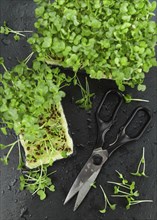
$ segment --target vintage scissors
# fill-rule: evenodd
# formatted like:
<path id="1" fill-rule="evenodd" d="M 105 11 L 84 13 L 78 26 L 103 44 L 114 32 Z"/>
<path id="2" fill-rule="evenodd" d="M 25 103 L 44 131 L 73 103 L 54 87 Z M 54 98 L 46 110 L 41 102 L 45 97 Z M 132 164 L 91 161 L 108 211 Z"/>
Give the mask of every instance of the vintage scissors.
<path id="1" fill-rule="evenodd" d="M 139 139 L 144 132 L 148 126 L 151 120 L 151 116 L 150 112 L 147 108 L 141 107 L 136 108 L 133 113 L 124 126 L 121 127 L 117 136 L 116 140 L 111 144 L 110 144 L 104 149 L 105 136 L 106 134 L 114 124 L 117 113 L 123 101 L 123 95 L 119 92 L 113 90 L 109 90 L 105 95 L 100 104 L 96 113 L 96 117 L 98 129 L 96 145 L 95 144 L 96 148 L 93 151 L 90 157 L 77 177 L 70 190 L 65 200 L 64 204 L 66 204 L 77 192 L 78 194 L 74 208 L 74 212 L 77 209 L 82 202 L 86 196 L 101 170 L 104 164 L 116 149 L 129 142 Z M 111 95 L 117 97 L 117 103 L 111 116 L 108 121 L 104 121 L 101 117 L 101 111 L 105 103 L 106 99 Z M 137 116 L 139 112 L 142 112 L 147 118 L 146 122 L 145 122 L 135 136 L 129 135 L 128 135 L 126 131 L 130 124 L 134 122 L 135 116 Z"/>

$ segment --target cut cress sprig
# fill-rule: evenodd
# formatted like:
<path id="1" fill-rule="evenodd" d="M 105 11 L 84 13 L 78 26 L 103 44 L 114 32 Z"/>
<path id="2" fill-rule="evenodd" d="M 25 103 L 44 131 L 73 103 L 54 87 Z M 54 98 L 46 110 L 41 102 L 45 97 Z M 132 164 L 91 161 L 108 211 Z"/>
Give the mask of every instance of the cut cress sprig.
<path id="1" fill-rule="evenodd" d="M 145 148 L 143 147 L 142 157 L 141 158 L 137 168 L 137 171 L 133 173 L 134 172 L 130 173 L 135 176 L 141 176 L 148 177 L 145 173 L 146 166 L 145 157 Z"/>
<path id="2" fill-rule="evenodd" d="M 131 95 L 127 94 L 125 95 L 123 94 L 124 99 L 126 103 L 130 103 L 131 101 L 140 102 L 147 102 L 148 104 L 149 100 L 142 99 L 138 98 L 133 98 Z"/>
<path id="3" fill-rule="evenodd" d="M 34 31 L 25 31 L 27 30 L 23 31 L 16 31 L 7 26 L 6 22 L 5 20 L 3 26 L 0 27 L 0 34 L 2 34 L 9 35 L 10 33 L 14 35 L 14 39 L 17 41 L 19 41 L 21 36 L 23 37 L 27 37 L 22 33 L 31 33 Z"/>
<path id="4" fill-rule="evenodd" d="M 106 213 L 107 209 L 107 205 L 113 210 L 117 209 L 116 208 L 116 204 L 111 204 L 102 186 L 100 184 L 100 187 L 102 191 L 104 198 L 105 204 L 104 209 L 99 210 L 99 212 L 103 214 L 104 213 Z"/>
<path id="5" fill-rule="evenodd" d="M 138 190 L 136 190 L 136 185 L 134 181 L 130 183 L 128 182 L 120 172 L 116 171 L 118 174 L 121 181 L 122 182 L 117 182 L 109 181 L 107 182 L 114 185 L 114 195 L 112 195 L 112 197 L 123 198 L 125 198 L 127 202 L 126 209 L 129 209 L 132 205 L 136 205 L 140 203 L 149 202 L 153 202 L 153 200 L 138 200 L 135 198 L 140 196 L 138 195 L 140 195 Z"/>

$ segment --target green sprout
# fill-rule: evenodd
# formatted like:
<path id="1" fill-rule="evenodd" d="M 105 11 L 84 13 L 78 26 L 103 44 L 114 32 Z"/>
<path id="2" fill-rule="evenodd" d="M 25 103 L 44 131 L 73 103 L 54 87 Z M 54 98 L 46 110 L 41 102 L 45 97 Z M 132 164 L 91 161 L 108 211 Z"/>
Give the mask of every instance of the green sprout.
<path id="1" fill-rule="evenodd" d="M 145 173 L 146 166 L 145 157 L 145 149 L 143 146 L 143 151 L 142 156 L 138 165 L 137 170 L 135 173 L 131 173 L 132 175 L 137 176 L 141 176 L 148 177 Z M 142 170 L 140 173 L 141 168 Z M 142 168 L 143 166 L 143 170 Z"/>
<path id="2" fill-rule="evenodd" d="M 153 202 L 153 200 L 132 200 L 132 199 L 128 197 L 127 199 L 128 203 L 126 207 L 127 210 L 130 209 L 131 206 L 134 205 L 141 204 L 139 203 Z"/>
<path id="3" fill-rule="evenodd" d="M 20 140 L 16 140 L 16 141 L 10 144 L 6 145 L 0 144 L 0 149 L 2 150 L 8 148 L 10 148 L 6 155 L 6 156 L 1 157 L 0 160 L 6 165 L 8 165 L 9 157 L 13 149 L 19 141 Z"/>
<path id="4" fill-rule="evenodd" d="M 40 200 L 44 200 L 46 197 L 46 189 L 48 189 L 53 192 L 55 191 L 55 187 L 52 183 L 51 179 L 52 178 L 48 177 L 57 171 L 54 171 L 48 174 L 47 171 L 47 165 L 40 165 L 42 166 L 37 169 L 33 170 L 23 171 L 20 177 L 20 190 L 26 189 L 32 193 L 32 195 L 37 194 L 40 198 Z"/>
<path id="5" fill-rule="evenodd" d="M 121 182 L 117 182 L 109 181 L 107 182 L 114 185 L 114 195 L 111 195 L 112 197 L 125 198 L 127 202 L 126 209 L 128 209 L 133 205 L 140 204 L 138 203 L 150 202 L 154 202 L 151 200 L 136 200 L 136 197 L 139 197 L 140 194 L 139 193 L 137 189 L 136 191 L 136 185 L 134 181 L 130 183 L 129 184 L 128 180 L 124 179 L 123 175 L 120 172 L 116 171 L 118 173 L 119 177 L 121 180 Z"/>
<path id="6" fill-rule="evenodd" d="M 117 209 L 116 208 L 116 204 L 111 204 L 108 198 L 107 197 L 107 196 L 104 190 L 100 184 L 100 187 L 102 191 L 104 198 L 105 204 L 104 209 L 99 210 L 99 212 L 103 214 L 104 213 L 106 213 L 107 209 L 107 205 L 109 205 L 109 207 L 113 210 Z"/>
<path id="7" fill-rule="evenodd" d="M 149 102 L 149 100 L 142 99 L 132 98 L 132 96 L 128 94 L 125 95 L 123 94 L 124 99 L 126 103 L 130 103 L 131 101 L 142 102 Z"/>
<path id="8" fill-rule="evenodd" d="M 24 37 L 26 36 L 22 33 L 30 33 L 33 31 L 16 31 L 7 26 L 6 22 L 5 20 L 3 26 L 0 27 L 0 34 L 2 34 L 9 35 L 10 33 L 14 34 L 14 37 L 15 41 L 19 41 L 21 36 Z"/>
<path id="9" fill-rule="evenodd" d="M 87 81 L 87 77 L 85 78 L 86 82 L 86 88 L 82 88 L 84 87 L 82 86 L 80 81 L 78 77 L 77 78 L 77 84 L 80 88 L 81 90 L 82 98 L 76 101 L 76 104 L 79 104 L 81 108 L 85 108 L 83 109 L 88 110 L 92 108 L 92 104 L 91 99 L 94 95 L 94 93 L 90 93 L 88 79 Z"/>

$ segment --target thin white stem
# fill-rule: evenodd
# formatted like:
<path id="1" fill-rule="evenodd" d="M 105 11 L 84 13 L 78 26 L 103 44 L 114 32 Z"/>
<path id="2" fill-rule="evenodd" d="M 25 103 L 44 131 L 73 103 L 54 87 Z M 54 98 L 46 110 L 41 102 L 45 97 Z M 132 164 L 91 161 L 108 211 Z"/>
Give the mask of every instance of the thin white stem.
<path id="1" fill-rule="evenodd" d="M 143 154 L 142 159 L 144 160 L 143 167 L 143 173 L 145 173 L 145 167 L 146 169 L 145 162 L 145 148 L 143 146 Z"/>
<path id="2" fill-rule="evenodd" d="M 8 158 L 12 150 L 16 144 L 19 140 L 18 140 L 14 142 L 10 148 L 7 154 L 6 158 Z"/>
<path id="3" fill-rule="evenodd" d="M 15 31 L 11 30 L 10 33 L 17 34 L 17 35 L 25 37 L 25 35 Z"/>
<path id="4" fill-rule="evenodd" d="M 30 55 L 29 53 L 29 56 L 24 60 L 25 64 L 27 64 L 33 55 L 34 53 L 33 51 Z"/>
<path id="5" fill-rule="evenodd" d="M 129 189 L 131 188 L 120 183 L 109 181 L 107 181 L 108 183 L 115 184 L 119 186 L 123 187 L 127 189 Z"/>
<path id="6" fill-rule="evenodd" d="M 139 99 L 135 99 L 133 98 L 129 100 L 133 101 L 146 102 L 147 102 L 148 104 L 149 100 Z"/>
<path id="7" fill-rule="evenodd" d="M 129 205 L 135 205 L 141 203 L 149 202 L 153 202 L 153 200 L 137 200 L 135 201 L 131 201 L 131 204 Z"/>
<path id="8" fill-rule="evenodd" d="M 34 31 L 30 31 L 24 30 L 26 31 L 17 31 L 15 32 L 24 33 L 32 33 Z"/>
<path id="9" fill-rule="evenodd" d="M 126 197 L 129 195 L 110 195 L 113 197 L 123 197 L 121 198 Z"/>
<path id="10" fill-rule="evenodd" d="M 8 71 L 4 64 L 3 63 L 1 64 L 5 71 L 8 72 Z"/>
<path id="11" fill-rule="evenodd" d="M 105 202 L 105 206 L 104 208 L 106 211 L 107 205 L 107 197 L 104 190 L 100 184 L 101 191 L 102 190 Z"/>

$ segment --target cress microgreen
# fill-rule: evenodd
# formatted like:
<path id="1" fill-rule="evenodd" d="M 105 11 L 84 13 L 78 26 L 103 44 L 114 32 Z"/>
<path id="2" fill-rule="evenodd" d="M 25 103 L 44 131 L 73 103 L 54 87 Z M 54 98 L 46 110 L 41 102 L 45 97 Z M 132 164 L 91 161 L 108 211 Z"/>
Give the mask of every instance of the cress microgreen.
<path id="1" fill-rule="evenodd" d="M 116 208 L 116 204 L 111 204 L 102 186 L 100 185 L 101 190 L 103 194 L 105 203 L 104 209 L 99 210 L 99 212 L 103 214 L 106 213 L 107 209 L 107 205 L 113 210 L 117 209 Z"/>
<path id="2" fill-rule="evenodd" d="M 46 189 L 48 189 L 53 192 L 55 191 L 55 189 L 54 185 L 53 185 L 50 177 L 49 176 L 53 174 L 55 171 L 48 174 L 47 167 L 47 165 L 40 165 L 42 166 L 34 170 L 28 170 L 22 171 L 22 173 L 20 177 L 20 190 L 26 189 L 32 193 L 32 195 L 37 194 L 40 198 L 40 200 L 44 200 L 46 197 Z"/>
<path id="3" fill-rule="evenodd" d="M 17 41 L 19 41 L 21 36 L 24 37 L 26 36 L 22 33 L 31 33 L 34 31 L 16 31 L 7 26 L 6 22 L 5 20 L 3 26 L 0 27 L 0 34 L 2 34 L 9 35 L 10 33 L 14 35 L 14 39 Z"/>
<path id="4" fill-rule="evenodd" d="M 133 205 L 140 204 L 138 203 L 150 202 L 154 202 L 151 200 L 138 200 L 135 198 L 140 196 L 138 195 L 140 195 L 138 190 L 136 190 L 136 185 L 134 181 L 130 183 L 129 182 L 129 181 L 124 178 L 123 174 L 119 173 L 121 172 L 116 171 L 118 175 L 121 182 L 108 181 L 108 183 L 113 184 L 114 186 L 114 195 L 111 197 L 122 198 L 126 199 L 127 202 L 126 209 L 128 209 Z"/>
<path id="5" fill-rule="evenodd" d="M 146 71 L 147 73 L 151 67 L 157 65 L 154 47 L 156 45 L 157 37 L 157 26 L 155 22 L 150 20 L 154 15 L 154 11 L 156 7 L 156 3 L 154 0 L 151 4 L 148 0 L 119 1 L 113 0 L 109 1 L 105 0 L 90 0 L 86 1 L 82 0 L 78 1 L 65 0 L 67 1 L 56 0 L 52 2 L 48 0 L 35 1 L 37 4 L 37 8 L 35 9 L 35 13 L 37 20 L 34 25 L 37 31 L 27 41 L 32 45 L 33 51 L 37 53 L 38 59 L 43 60 L 50 64 L 56 64 L 65 67 L 71 67 L 76 73 L 79 69 L 83 69 L 89 74 L 91 78 L 100 79 L 109 78 L 115 80 L 120 90 L 125 91 L 125 85 L 128 85 L 133 88 L 137 85 L 137 90 L 144 91 L 146 87 L 143 83 Z"/>
<path id="6" fill-rule="evenodd" d="M 132 96 L 128 94 L 125 95 L 123 94 L 124 99 L 126 103 L 130 103 L 131 101 L 142 102 L 149 102 L 149 100 L 142 99 L 136 98 L 132 98 Z"/>
<path id="7" fill-rule="evenodd" d="M 128 203 L 126 207 L 127 210 L 131 208 L 130 207 L 133 205 L 136 205 L 142 203 L 154 202 L 152 201 L 154 200 L 137 200 L 133 201 L 131 198 L 127 198 Z"/>
<path id="8" fill-rule="evenodd" d="M 0 149 L 2 150 L 8 148 L 9 148 L 9 149 L 6 155 L 0 158 L 1 161 L 6 165 L 8 165 L 9 157 L 13 149 L 19 141 L 20 140 L 16 140 L 16 141 L 10 144 L 6 145 L 0 144 Z"/>
<path id="9" fill-rule="evenodd" d="M 137 170 L 135 173 L 131 173 L 132 175 L 137 176 L 141 176 L 148 177 L 145 173 L 146 164 L 145 159 L 145 149 L 143 146 L 143 149 L 142 156 L 138 165 Z"/>
<path id="10" fill-rule="evenodd" d="M 85 82 L 86 82 L 85 88 L 82 87 L 84 86 L 82 86 L 80 81 L 78 77 L 76 79 L 76 83 L 80 88 L 82 96 L 82 98 L 76 101 L 76 105 L 77 103 L 80 107 L 86 109 L 84 110 L 88 110 L 92 108 L 92 104 L 91 99 L 94 95 L 94 93 L 90 93 L 89 86 L 87 78 L 85 78 Z"/>

